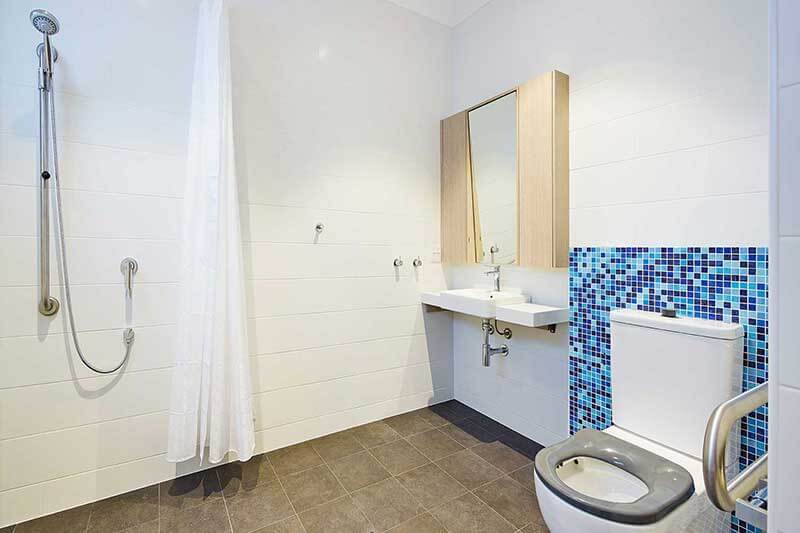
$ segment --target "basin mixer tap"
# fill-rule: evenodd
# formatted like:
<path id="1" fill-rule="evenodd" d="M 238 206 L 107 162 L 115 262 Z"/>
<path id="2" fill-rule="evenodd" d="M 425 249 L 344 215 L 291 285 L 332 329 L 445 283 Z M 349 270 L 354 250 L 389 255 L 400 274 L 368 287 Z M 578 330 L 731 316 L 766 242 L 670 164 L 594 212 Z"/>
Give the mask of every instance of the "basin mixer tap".
<path id="1" fill-rule="evenodd" d="M 495 292 L 500 292 L 500 265 L 493 265 L 490 270 L 484 272 L 485 275 L 493 277 L 493 288 Z"/>

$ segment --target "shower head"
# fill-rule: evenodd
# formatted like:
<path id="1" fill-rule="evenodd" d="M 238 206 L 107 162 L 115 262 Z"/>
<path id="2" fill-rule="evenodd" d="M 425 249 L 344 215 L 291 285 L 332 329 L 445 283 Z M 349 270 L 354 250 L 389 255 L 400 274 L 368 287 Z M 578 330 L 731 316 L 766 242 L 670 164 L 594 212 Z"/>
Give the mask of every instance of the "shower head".
<path id="1" fill-rule="evenodd" d="M 42 9 L 36 9 L 30 12 L 30 18 L 31 22 L 36 29 L 38 31 L 45 35 L 54 35 L 59 31 L 60 25 L 56 17 L 47 11 Z"/>

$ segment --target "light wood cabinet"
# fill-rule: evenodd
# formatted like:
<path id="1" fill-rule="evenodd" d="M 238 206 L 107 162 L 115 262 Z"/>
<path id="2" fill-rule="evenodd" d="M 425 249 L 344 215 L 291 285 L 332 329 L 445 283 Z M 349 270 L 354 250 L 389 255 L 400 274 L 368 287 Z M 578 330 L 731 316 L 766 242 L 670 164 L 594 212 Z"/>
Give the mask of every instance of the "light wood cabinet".
<path id="1" fill-rule="evenodd" d="M 442 259 L 443 263 L 464 264 L 484 261 L 483 241 L 478 206 L 480 201 L 473 171 L 473 157 L 470 139 L 470 112 L 512 94 L 516 96 L 516 124 L 508 127 L 516 127 L 516 199 L 508 199 L 517 209 L 515 264 L 526 267 L 562 268 L 568 266 L 569 234 L 569 140 L 568 136 L 569 90 L 569 76 L 553 70 L 483 103 L 444 119 L 441 123 L 441 233 Z"/>

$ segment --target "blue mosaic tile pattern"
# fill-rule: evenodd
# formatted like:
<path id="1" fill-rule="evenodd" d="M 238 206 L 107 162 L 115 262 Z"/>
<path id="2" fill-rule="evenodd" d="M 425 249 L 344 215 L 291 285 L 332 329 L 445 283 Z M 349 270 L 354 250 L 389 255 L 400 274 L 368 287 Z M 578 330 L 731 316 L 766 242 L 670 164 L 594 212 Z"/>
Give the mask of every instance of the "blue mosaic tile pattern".
<path id="1" fill-rule="evenodd" d="M 658 312 L 667 307 L 676 309 L 679 315 L 738 323 L 743 326 L 745 334 L 742 388 L 746 390 L 767 379 L 768 326 L 767 321 L 768 248 L 711 247 L 663 248 L 622 247 L 618 248 L 573 248 L 570 253 L 570 361 L 569 365 L 570 407 L 570 432 L 574 433 L 583 428 L 603 429 L 611 425 L 610 333 L 609 311 L 618 307 Z M 741 421 L 741 465 L 745 466 L 766 452 L 767 408 L 763 407 Z M 732 527 L 733 532 L 755 531 L 750 526 L 733 518 Z"/>

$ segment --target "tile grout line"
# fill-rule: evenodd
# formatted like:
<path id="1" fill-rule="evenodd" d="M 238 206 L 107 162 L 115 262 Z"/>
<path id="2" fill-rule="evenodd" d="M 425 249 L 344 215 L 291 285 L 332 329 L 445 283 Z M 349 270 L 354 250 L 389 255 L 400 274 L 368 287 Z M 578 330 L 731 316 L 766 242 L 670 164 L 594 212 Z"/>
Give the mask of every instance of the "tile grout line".
<path id="1" fill-rule="evenodd" d="M 348 489 L 344 485 L 326 459 L 316 449 L 312 443 L 311 445 L 312 449 L 314 450 L 334 477 L 341 487 L 345 492 L 347 496 L 359 512 L 365 519 L 373 532 L 377 529 L 365 512 L 357 505 L 352 497 L 353 492 Z M 354 436 L 350 434 L 350 436 L 358 445 L 362 447 L 362 450 L 343 456 L 335 460 L 340 460 L 361 453 L 361 451 L 365 451 L 369 452 L 365 446 Z M 378 483 L 381 481 L 357 489 L 359 490 Z M 335 499 L 330 501 L 337 501 Z"/>
<path id="2" fill-rule="evenodd" d="M 290 498 L 274 465 L 269 457 L 267 453 L 262 454 L 269 464 L 273 471 L 278 482 L 285 497 L 289 503 L 293 511 L 295 516 L 300 524 L 302 530 L 307 533 L 307 531 L 304 525 L 301 520 L 298 512 Z"/>
<path id="3" fill-rule="evenodd" d="M 215 467 L 214 469 L 220 489 L 220 493 L 222 497 L 224 507 L 226 511 L 226 515 L 228 519 L 229 526 L 231 533 L 233 533 L 233 529 L 232 520 L 222 485 L 222 481 L 220 475 L 220 471 L 219 467 Z M 161 532 L 160 523 L 160 504 L 159 507 L 159 533 Z"/>

